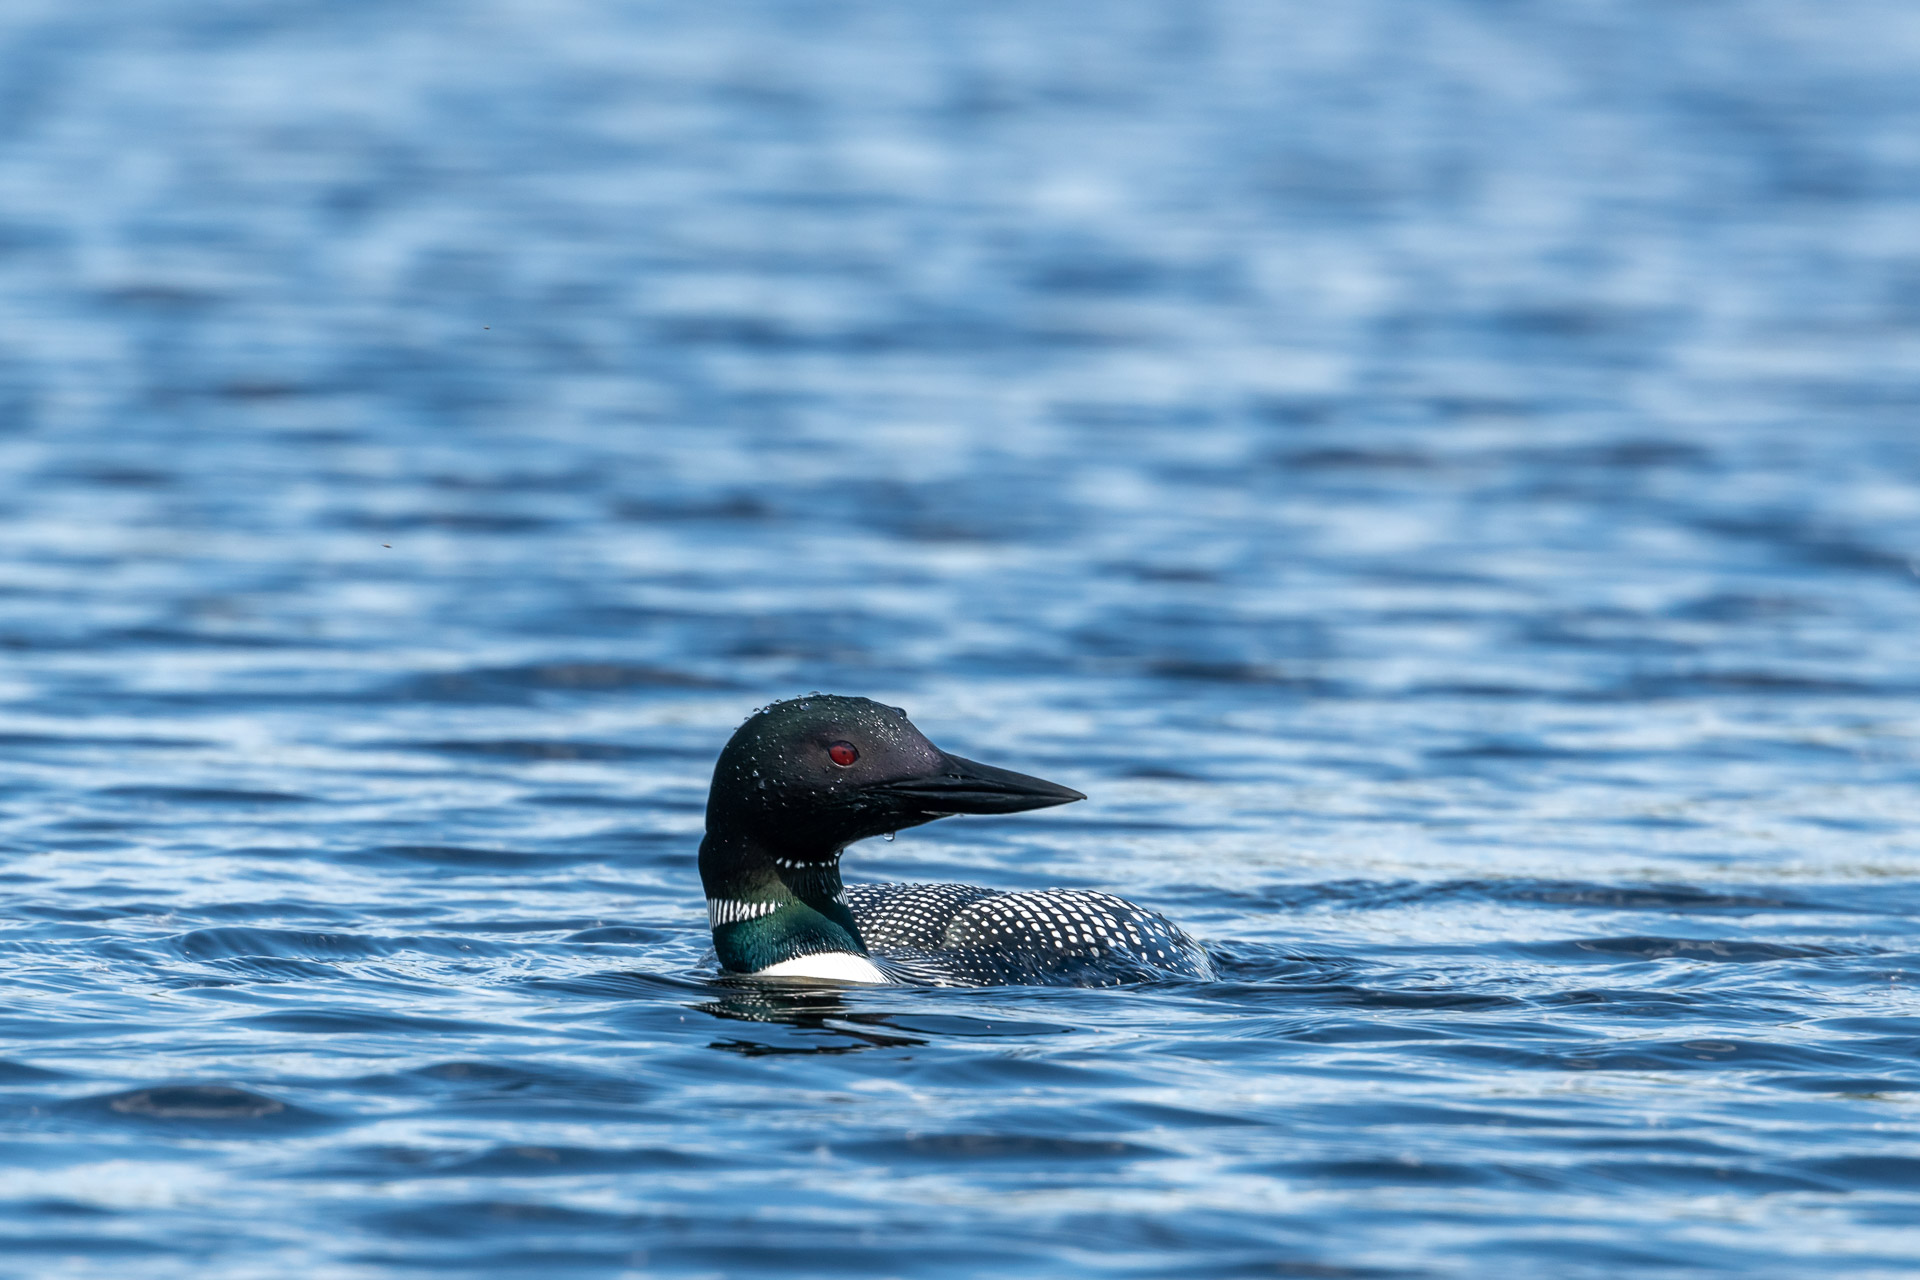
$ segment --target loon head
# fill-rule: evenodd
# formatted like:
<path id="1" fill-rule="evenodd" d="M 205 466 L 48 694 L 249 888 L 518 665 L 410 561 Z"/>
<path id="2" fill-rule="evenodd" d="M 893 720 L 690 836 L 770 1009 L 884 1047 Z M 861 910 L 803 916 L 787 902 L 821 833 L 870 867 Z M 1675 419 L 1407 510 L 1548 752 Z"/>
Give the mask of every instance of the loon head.
<path id="1" fill-rule="evenodd" d="M 971 761 L 939 750 L 910 722 L 903 710 L 863 698 L 815 694 L 762 708 L 737 729 L 715 765 L 699 862 L 717 954 L 727 970 L 758 974 L 809 955 L 865 954 L 865 946 L 841 892 L 838 861 L 846 844 L 959 814 L 1004 814 L 1080 801 L 1083 793 L 1038 778 Z"/>
<path id="2" fill-rule="evenodd" d="M 755 713 L 733 735 L 716 764 L 706 810 L 708 836 L 742 837 L 788 861 L 831 862 L 848 843 L 960 814 L 1006 814 L 1084 800 L 1083 793 L 1038 778 L 971 761 L 940 750 L 910 722 L 904 710 L 863 698 L 817 694 L 774 704 Z"/>

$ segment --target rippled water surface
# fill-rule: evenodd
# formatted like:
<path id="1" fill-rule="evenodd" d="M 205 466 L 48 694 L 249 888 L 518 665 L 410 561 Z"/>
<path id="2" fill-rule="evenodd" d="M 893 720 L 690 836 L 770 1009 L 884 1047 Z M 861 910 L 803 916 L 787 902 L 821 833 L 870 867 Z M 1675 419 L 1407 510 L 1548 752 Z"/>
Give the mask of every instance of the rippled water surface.
<path id="1" fill-rule="evenodd" d="M 761 4 L 13 3 L 0 7 L 0 1122 L 0 1273 L 28 1276 L 1318 1276 L 1909 1275 L 1920 1269 L 1920 828 L 1920 13 L 1903 3 Z M 849 851 L 849 877 L 1103 887 L 1163 910 L 1208 943 L 1223 980 L 1122 989 L 757 991 L 712 982 L 694 855 L 710 762 L 752 706 L 813 688 L 898 701 L 943 746 L 1088 791 L 1071 810 L 944 823 Z"/>

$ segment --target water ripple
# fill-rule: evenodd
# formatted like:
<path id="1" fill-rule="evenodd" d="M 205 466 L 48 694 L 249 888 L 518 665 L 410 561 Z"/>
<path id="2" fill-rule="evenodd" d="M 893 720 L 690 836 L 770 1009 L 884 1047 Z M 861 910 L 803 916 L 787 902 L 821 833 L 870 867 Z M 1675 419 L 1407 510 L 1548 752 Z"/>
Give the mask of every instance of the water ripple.
<path id="1" fill-rule="evenodd" d="M 1920 1249 L 1920 964 L 1911 941 L 1920 907 L 1920 648 L 1920 264 L 1913 247 L 1920 26 L 1885 0 L 1841 0 L 1812 22 L 1790 5 L 1188 4 L 694 7 L 112 3 L 81 8 L 22 0 L 0 24 L 0 962 L 0 1270 L 77 1276 L 1322 1276 L 1911 1275 Z M 715 973 L 693 865 L 712 757 L 753 705 L 817 687 L 899 702 L 945 746 L 1087 790 L 1074 811 L 935 825 L 848 851 L 849 877 L 1104 887 L 1165 910 L 1206 941 L 1221 979 L 1113 989 L 763 991 Z"/>

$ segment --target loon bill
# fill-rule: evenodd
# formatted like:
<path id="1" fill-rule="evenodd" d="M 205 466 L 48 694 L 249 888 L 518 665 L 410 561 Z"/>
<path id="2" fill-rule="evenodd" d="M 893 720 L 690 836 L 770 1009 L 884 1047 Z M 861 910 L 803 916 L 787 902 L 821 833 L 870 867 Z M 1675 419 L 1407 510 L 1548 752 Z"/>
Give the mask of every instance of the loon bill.
<path id="1" fill-rule="evenodd" d="M 728 973 L 829 982 L 937 985 L 1103 985 L 1161 977 L 1212 978 L 1212 964 L 1199 944 L 1163 917 L 1109 893 L 1084 890 L 1001 891 L 958 884 L 842 885 L 839 859 L 849 843 L 960 814 L 1007 814 L 1085 799 L 1072 788 L 943 753 L 912 725 L 903 710 L 860 698 L 816 694 L 762 708 L 735 732 L 715 766 L 699 859 L 716 955 Z"/>

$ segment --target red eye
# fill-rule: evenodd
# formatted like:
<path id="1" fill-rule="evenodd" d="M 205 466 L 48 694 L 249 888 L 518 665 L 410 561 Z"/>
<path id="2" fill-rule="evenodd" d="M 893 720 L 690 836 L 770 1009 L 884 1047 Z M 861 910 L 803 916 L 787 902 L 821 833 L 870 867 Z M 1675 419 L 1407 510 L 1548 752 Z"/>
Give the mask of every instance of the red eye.
<path id="1" fill-rule="evenodd" d="M 835 764 L 843 767 L 850 766 L 858 759 L 858 751 L 852 744 L 843 741 L 832 744 L 828 749 L 828 754 Z"/>

